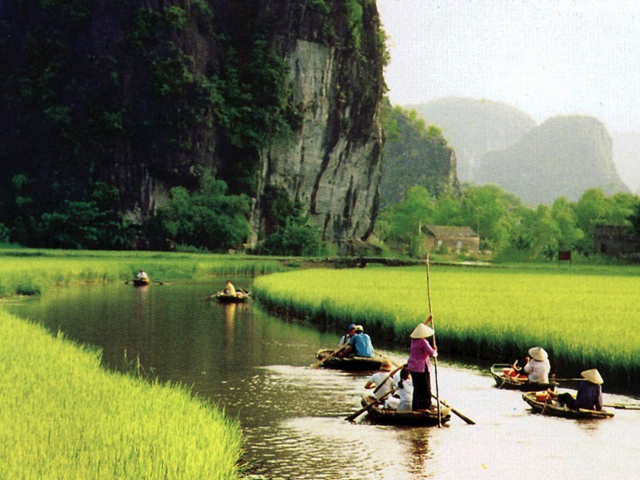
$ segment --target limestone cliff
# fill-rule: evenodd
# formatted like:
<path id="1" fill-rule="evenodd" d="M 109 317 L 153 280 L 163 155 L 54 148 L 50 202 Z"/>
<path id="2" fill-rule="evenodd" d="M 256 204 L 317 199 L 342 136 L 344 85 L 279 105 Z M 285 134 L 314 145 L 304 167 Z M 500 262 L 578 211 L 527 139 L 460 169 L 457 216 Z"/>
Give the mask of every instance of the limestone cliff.
<path id="1" fill-rule="evenodd" d="M 22 173 L 33 181 L 35 203 L 49 201 L 53 188 L 81 193 L 98 179 L 118 188 L 121 211 L 134 221 L 148 220 L 167 199 L 171 186 L 195 187 L 202 170 L 213 167 L 228 184 L 231 193 L 247 193 L 252 199 L 253 245 L 269 226 L 267 190 L 278 187 L 292 202 L 300 200 L 325 237 L 347 251 L 353 242 L 368 237 L 376 217 L 381 169 L 382 139 L 379 113 L 383 91 L 384 43 L 374 0 L 80 0 L 69 2 L 0 0 L 0 59 L 7 68 L 0 75 L 5 101 L 0 110 L 7 127 L 0 132 L 0 157 L 5 173 L 0 190 L 9 191 L 11 177 Z"/>

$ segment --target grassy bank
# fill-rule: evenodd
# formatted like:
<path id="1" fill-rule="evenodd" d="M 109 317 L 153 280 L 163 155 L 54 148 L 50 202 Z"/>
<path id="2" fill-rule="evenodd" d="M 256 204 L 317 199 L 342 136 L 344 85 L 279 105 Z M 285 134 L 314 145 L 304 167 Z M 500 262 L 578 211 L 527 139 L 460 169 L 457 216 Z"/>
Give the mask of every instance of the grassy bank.
<path id="1" fill-rule="evenodd" d="M 161 479 L 232 479 L 240 477 L 237 464 L 241 449 L 241 432 L 238 424 L 227 419 L 223 413 L 191 395 L 185 389 L 157 384 L 151 385 L 128 376 L 110 373 L 100 367 L 99 352 L 69 342 L 60 336 L 53 338 L 42 328 L 0 311 L 0 363 L 3 367 L 0 377 L 0 470 L 3 478 L 110 479 L 130 478 Z"/>
<path id="2" fill-rule="evenodd" d="M 637 293 L 640 289 L 640 269 L 634 267 L 568 267 L 471 268 L 432 266 L 430 270 L 433 312 L 436 320 L 438 346 L 444 352 L 474 356 L 506 362 L 522 357 L 529 346 L 539 345 L 548 350 L 556 361 L 560 376 L 576 376 L 584 368 L 596 367 L 604 374 L 606 385 L 638 393 L 637 379 L 640 374 L 640 333 L 636 324 L 640 311 Z M 426 318 L 428 312 L 426 267 L 390 268 L 369 266 L 364 269 L 299 271 L 258 278 L 253 287 L 254 296 L 270 306 L 300 317 L 312 318 L 319 322 L 342 329 L 350 322 L 363 324 L 374 340 L 385 339 L 400 347 L 408 344 L 408 336 L 415 325 Z"/>
<path id="3" fill-rule="evenodd" d="M 31 295 L 44 293 L 54 285 L 67 285 L 79 282 L 102 282 L 125 281 L 133 278 L 140 269 L 144 269 L 153 281 L 197 280 L 216 275 L 256 275 L 286 270 L 286 261 L 272 258 L 238 255 L 191 254 L 181 253 L 85 251 L 19 249 L 0 249 L 0 297 L 21 294 Z"/>

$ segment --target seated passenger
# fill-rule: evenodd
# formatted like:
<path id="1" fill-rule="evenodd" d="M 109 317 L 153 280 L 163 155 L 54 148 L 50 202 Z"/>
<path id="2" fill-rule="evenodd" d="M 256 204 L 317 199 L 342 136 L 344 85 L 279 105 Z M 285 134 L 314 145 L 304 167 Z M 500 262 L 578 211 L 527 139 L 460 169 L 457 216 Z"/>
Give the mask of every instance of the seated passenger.
<path id="1" fill-rule="evenodd" d="M 400 372 L 400 379 L 397 383 L 397 387 L 396 391 L 399 395 L 400 401 L 397 407 L 397 411 L 401 412 L 406 411 L 412 411 L 413 385 L 410 374 L 409 370 L 405 366 Z"/>
<path id="2" fill-rule="evenodd" d="M 390 376 L 393 366 L 389 360 L 386 360 L 382 363 L 380 371 L 371 375 L 364 387 L 367 389 L 374 389 L 373 396 L 377 399 L 385 397 L 384 404 L 384 408 L 397 408 L 398 403 L 398 399 L 392 396 L 394 386 L 400 379 L 400 375 L 398 371 L 391 378 Z"/>
<path id="3" fill-rule="evenodd" d="M 576 399 L 569 393 L 563 393 L 558 396 L 558 401 L 573 410 L 584 409 L 601 411 L 603 409 L 602 388 L 603 379 L 597 369 L 592 369 L 581 372 L 581 376 L 586 380 L 579 383 Z"/>
<path id="4" fill-rule="evenodd" d="M 362 325 L 356 325 L 355 330 L 355 334 L 349 341 L 349 346 L 344 349 L 344 350 L 338 354 L 343 357 L 347 356 L 374 357 L 374 351 L 371 340 L 368 334 L 365 334 Z"/>

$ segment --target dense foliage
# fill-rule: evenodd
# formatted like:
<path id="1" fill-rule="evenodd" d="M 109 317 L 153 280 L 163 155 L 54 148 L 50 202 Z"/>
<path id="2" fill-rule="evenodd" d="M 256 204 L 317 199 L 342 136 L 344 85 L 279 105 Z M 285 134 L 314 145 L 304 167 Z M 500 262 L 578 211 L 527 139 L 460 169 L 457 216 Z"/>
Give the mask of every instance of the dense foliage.
<path id="1" fill-rule="evenodd" d="M 419 185 L 426 187 L 433 195 L 438 196 L 448 193 L 457 193 L 459 188 L 456 176 L 455 154 L 444 138 L 439 128 L 434 125 L 427 126 L 425 121 L 419 118 L 416 111 L 406 111 L 399 107 L 387 105 L 383 109 L 383 125 L 386 137 L 384 160 L 384 171 L 380 182 L 381 200 L 383 206 L 397 203 L 403 199 L 408 187 Z"/>
<path id="2" fill-rule="evenodd" d="M 594 252 L 593 236 L 596 225 L 623 225 L 631 228 L 633 223 L 637 229 L 640 197 L 622 192 L 608 197 L 599 189 L 587 189 L 577 202 L 569 202 L 563 197 L 558 198 L 551 206 L 540 205 L 536 208 L 526 207 L 519 198 L 493 185 L 478 186 L 466 185 L 461 196 L 445 195 L 435 199 L 423 186 L 412 187 L 408 191 L 405 200 L 384 210 L 381 214 L 376 227 L 376 234 L 396 251 L 414 256 L 424 256 L 425 232 L 421 227 L 428 224 L 470 227 L 480 235 L 482 249 L 491 250 L 497 259 L 553 259 L 559 250 L 571 250 L 587 256 Z"/>
<path id="3" fill-rule="evenodd" d="M 191 194 L 184 187 L 174 187 L 171 192 L 171 198 L 167 206 L 159 210 L 158 219 L 171 241 L 178 244 L 194 246 L 212 250 L 223 250 L 229 248 L 240 247 L 249 234 L 249 225 L 247 219 L 250 207 L 249 198 L 244 195 L 226 195 L 227 187 L 226 182 L 216 179 L 210 172 L 205 172 L 200 181 L 200 188 Z"/>

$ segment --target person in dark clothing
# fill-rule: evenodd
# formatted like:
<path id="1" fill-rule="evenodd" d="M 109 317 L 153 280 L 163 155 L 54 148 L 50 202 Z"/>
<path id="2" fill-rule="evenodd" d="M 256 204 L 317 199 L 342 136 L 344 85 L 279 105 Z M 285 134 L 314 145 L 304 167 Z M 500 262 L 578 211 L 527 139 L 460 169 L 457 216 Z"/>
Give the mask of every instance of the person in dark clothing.
<path id="1" fill-rule="evenodd" d="M 604 381 L 597 369 L 592 369 L 581 372 L 581 376 L 586 380 L 579 382 L 576 399 L 569 393 L 563 393 L 558 396 L 557 400 L 573 410 L 584 409 L 601 411 L 603 409 L 602 390 L 601 386 Z"/>

